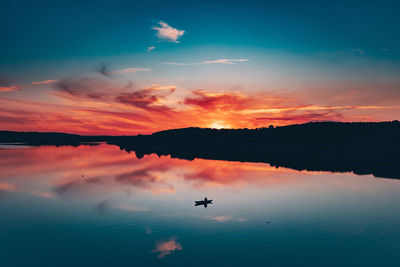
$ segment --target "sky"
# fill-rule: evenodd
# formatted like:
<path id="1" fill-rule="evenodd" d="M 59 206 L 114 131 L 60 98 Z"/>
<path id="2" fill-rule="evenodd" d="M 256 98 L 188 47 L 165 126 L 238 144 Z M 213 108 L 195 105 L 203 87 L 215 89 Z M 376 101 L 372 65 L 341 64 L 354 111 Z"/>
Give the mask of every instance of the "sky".
<path id="1" fill-rule="evenodd" d="M 400 3 L 396 1 L 201 1 L 6 1 L 2 2 L 0 17 L 0 130 L 35 131 L 52 131 L 83 134 L 144 134 L 166 129 L 183 127 L 252 128 L 316 121 L 384 121 L 400 119 L 400 18 L 398 14 Z"/>

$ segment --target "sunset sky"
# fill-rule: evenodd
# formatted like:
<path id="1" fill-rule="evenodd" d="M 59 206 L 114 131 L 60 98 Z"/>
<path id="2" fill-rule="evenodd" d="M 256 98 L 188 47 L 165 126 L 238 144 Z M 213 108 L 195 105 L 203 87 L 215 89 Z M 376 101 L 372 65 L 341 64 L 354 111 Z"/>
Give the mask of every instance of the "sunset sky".
<path id="1" fill-rule="evenodd" d="M 150 133 L 160 130 L 193 126 L 221 128 L 250 128 L 317 121 L 379 121 L 400 119 L 400 1 L 248 1 L 4 1 L 2 5 L 0 13 L 0 130 L 35 131 L 52 131 L 83 134 L 127 134 Z"/>

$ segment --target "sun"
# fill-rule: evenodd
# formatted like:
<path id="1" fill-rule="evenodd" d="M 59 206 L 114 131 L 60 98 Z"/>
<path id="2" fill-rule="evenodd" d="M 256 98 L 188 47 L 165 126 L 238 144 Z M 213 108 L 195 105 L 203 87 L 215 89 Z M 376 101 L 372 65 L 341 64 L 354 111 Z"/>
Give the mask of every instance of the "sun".
<path id="1" fill-rule="evenodd" d="M 215 121 L 207 126 L 210 128 L 219 129 L 227 128 L 230 128 L 230 125 L 222 121 Z"/>

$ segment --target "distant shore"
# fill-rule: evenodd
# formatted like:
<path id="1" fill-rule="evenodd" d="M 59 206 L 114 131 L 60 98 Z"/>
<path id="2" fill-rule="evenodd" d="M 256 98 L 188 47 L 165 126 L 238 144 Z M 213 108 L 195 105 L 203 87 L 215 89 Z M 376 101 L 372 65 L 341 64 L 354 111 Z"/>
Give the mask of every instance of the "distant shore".
<path id="1" fill-rule="evenodd" d="M 168 130 L 154 133 L 150 135 L 122 136 L 85 136 L 61 133 L 47 133 L 0 131 L 0 143 L 17 143 L 34 146 L 46 145 L 65 146 L 78 146 L 84 144 L 94 145 L 104 142 L 115 145 L 128 152 L 134 152 L 139 159 L 148 154 L 167 155 L 178 158 L 192 160 L 197 158 L 249 162 L 264 162 L 277 167 L 285 167 L 300 170 L 340 172 L 353 172 L 357 174 L 370 174 L 380 177 L 400 179 L 400 122 L 395 120 L 390 122 L 347 123 L 335 122 L 316 122 L 278 127 L 270 127 L 254 129 L 220 129 L 188 128 Z"/>

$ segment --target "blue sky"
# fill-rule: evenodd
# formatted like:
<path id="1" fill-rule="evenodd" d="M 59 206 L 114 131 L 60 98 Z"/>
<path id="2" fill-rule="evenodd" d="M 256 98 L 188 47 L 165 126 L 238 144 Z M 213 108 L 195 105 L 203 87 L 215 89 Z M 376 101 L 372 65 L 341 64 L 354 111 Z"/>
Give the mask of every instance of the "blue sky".
<path id="1" fill-rule="evenodd" d="M 159 50 L 174 53 L 183 48 L 194 48 L 205 45 L 214 46 L 244 47 L 283 51 L 312 56 L 319 52 L 326 53 L 359 49 L 373 58 L 388 58 L 387 53 L 382 53 L 381 49 L 390 50 L 390 60 L 398 60 L 399 54 L 396 48 L 400 47 L 398 8 L 400 7 L 398 1 L 331 1 L 327 2 L 321 1 L 262 1 L 7 1 L 3 4 L 1 18 L 1 34 L 2 38 L 1 51 L 2 64 L 41 60 L 111 56 L 145 51 L 147 46 L 157 45 Z M 159 44 L 151 28 L 161 20 L 176 28 L 186 30 L 179 45 Z"/>

